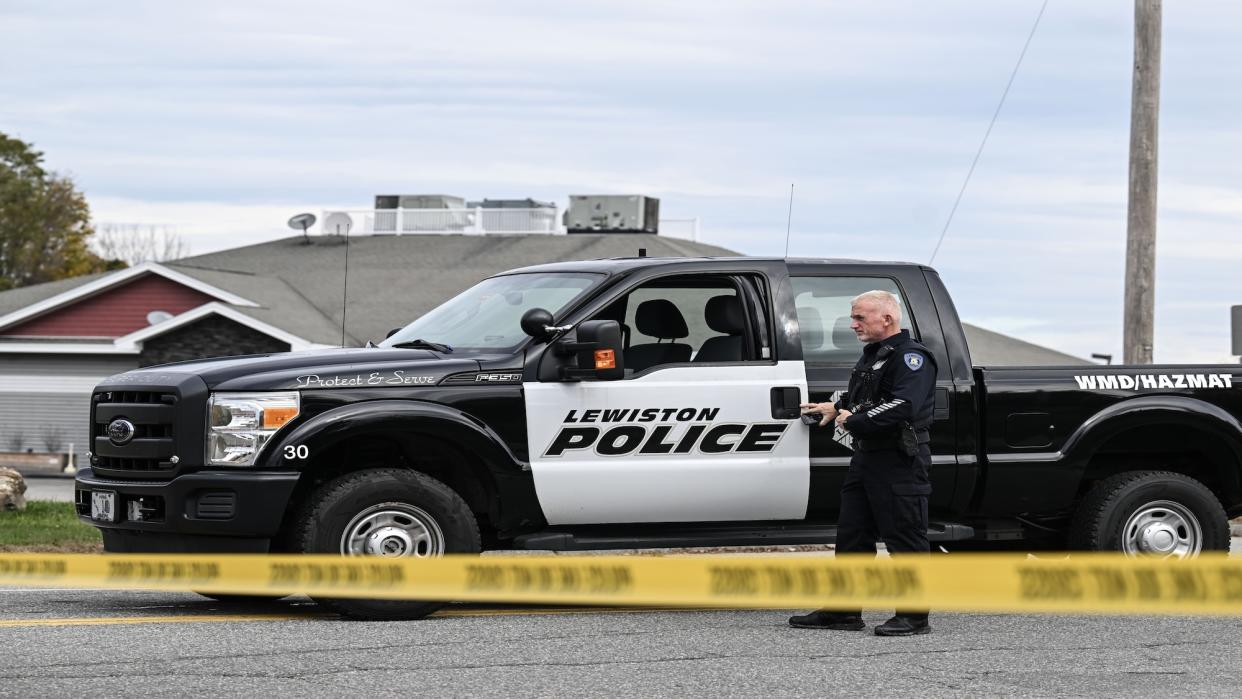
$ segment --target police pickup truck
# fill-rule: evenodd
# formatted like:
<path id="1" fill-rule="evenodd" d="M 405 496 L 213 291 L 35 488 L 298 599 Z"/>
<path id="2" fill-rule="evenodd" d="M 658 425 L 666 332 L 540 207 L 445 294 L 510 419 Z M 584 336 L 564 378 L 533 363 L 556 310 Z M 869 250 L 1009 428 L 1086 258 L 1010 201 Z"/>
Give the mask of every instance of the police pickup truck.
<path id="1" fill-rule="evenodd" d="M 851 450 L 849 435 L 801 422 L 799 403 L 828 400 L 844 389 L 862 346 L 848 326 L 851 298 L 879 288 L 899 296 L 904 326 L 934 354 L 936 370 L 930 540 L 944 550 L 987 547 L 1103 549 L 1161 556 L 1183 556 L 1229 547 L 1229 516 L 1242 515 L 1242 390 L 1236 366 L 975 367 L 951 299 L 935 270 L 916 264 L 791 259 L 643 257 L 536 265 L 487 278 L 394 333 L 377 346 L 193 361 L 132 371 L 105 379 L 92 394 L 90 464 L 77 475 L 76 504 L 80 518 L 100 528 L 108 552 L 328 552 L 348 555 L 419 556 L 498 549 L 564 550 L 830 542 Z M 335 600 L 338 609 L 364 617 L 411 618 L 435 609 L 430 603 Z"/>

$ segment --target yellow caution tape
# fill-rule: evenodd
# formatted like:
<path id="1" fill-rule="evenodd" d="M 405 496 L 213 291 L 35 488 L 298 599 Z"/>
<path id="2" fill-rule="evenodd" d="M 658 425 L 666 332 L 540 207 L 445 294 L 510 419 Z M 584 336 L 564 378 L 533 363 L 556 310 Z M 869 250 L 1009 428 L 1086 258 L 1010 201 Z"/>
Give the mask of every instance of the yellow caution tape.
<path id="1" fill-rule="evenodd" d="M 1182 561 L 1126 558 L 1120 554 L 1099 553 L 1044 560 L 1009 554 L 960 554 L 896 558 L 796 556 L 450 556 L 428 559 L 356 557 L 321 555 L 88 555 L 0 554 L 0 584 L 33 586 L 131 588 L 267 595 L 307 594 L 317 596 L 529 603 L 792 608 L 797 607 L 892 607 L 979 611 L 1242 615 L 1242 560 L 1214 554 Z"/>

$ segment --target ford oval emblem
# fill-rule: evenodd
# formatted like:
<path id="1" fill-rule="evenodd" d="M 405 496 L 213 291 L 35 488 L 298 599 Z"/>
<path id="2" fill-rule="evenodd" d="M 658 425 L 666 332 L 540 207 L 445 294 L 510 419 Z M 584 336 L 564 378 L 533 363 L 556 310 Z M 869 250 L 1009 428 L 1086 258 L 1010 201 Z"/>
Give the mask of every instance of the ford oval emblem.
<path id="1" fill-rule="evenodd" d="M 129 443 L 135 435 L 136 429 L 133 423 L 123 418 L 119 418 L 112 421 L 107 428 L 107 434 L 111 442 L 116 445 L 123 445 Z"/>

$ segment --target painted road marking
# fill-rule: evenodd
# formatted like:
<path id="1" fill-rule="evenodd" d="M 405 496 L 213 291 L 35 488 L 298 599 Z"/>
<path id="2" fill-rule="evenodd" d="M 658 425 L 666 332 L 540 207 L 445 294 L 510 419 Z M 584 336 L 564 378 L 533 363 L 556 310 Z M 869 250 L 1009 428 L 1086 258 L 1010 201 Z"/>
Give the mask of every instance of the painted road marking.
<path id="1" fill-rule="evenodd" d="M 718 608 L 672 608 L 650 607 L 605 607 L 601 608 L 545 608 L 523 609 L 447 609 L 438 611 L 432 614 L 429 618 L 485 617 L 489 616 L 556 615 L 619 613 L 685 612 L 722 611 Z"/>
<path id="2" fill-rule="evenodd" d="M 70 592 L 116 592 L 117 590 L 110 588 L 0 588 L 0 594 L 15 593 L 47 593 Z"/>
<path id="3" fill-rule="evenodd" d="M 338 616 L 321 614 L 242 614 L 238 615 L 179 615 L 124 617 L 91 617 L 44 619 L 18 619 L 0 620 L 0 628 L 157 624 L 196 623 L 238 623 L 247 622 L 280 621 L 337 620 Z M 631 613 L 721 611 L 720 609 L 702 608 L 630 608 L 611 607 L 607 608 L 545 608 L 523 609 L 452 609 L 436 611 L 428 618 L 457 618 L 519 616 L 536 616 Z"/>
<path id="4" fill-rule="evenodd" d="M 0 620 L 0 628 L 111 625 L 154 624 L 167 623 L 219 623 L 232 622 L 308 620 L 318 618 L 327 618 L 305 615 L 252 614 L 254 615 L 195 615 L 173 616 L 117 617 L 96 617 L 45 619 Z"/>

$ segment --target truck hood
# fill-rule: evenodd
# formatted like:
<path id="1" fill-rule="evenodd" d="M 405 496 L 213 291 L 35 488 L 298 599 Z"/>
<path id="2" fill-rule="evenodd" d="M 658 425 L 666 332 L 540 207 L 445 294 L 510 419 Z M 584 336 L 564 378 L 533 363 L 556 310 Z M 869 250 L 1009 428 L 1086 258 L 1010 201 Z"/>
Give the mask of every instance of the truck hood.
<path id="1" fill-rule="evenodd" d="M 101 385 L 124 383 L 162 384 L 190 374 L 201 378 L 210 390 L 272 390 L 434 385 L 447 375 L 480 369 L 479 361 L 471 358 L 457 358 L 422 349 L 346 348 L 243 356 L 190 361 L 147 368 L 108 378 Z"/>

